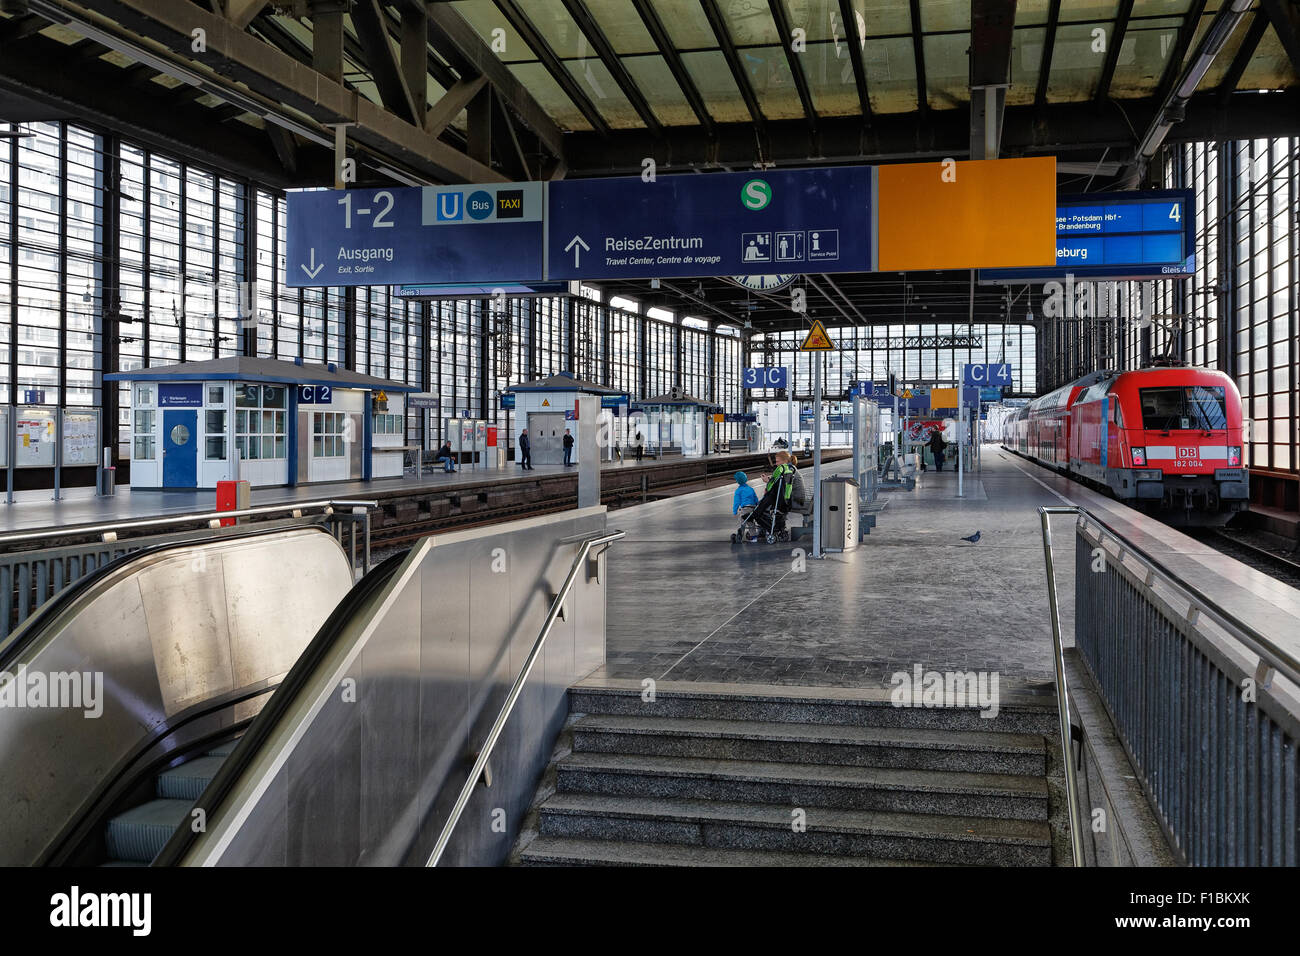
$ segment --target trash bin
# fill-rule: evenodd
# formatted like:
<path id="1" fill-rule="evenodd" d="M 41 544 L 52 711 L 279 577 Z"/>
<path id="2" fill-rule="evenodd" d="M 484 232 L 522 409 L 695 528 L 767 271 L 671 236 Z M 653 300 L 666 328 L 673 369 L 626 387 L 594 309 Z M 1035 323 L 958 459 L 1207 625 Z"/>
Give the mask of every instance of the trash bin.
<path id="1" fill-rule="evenodd" d="M 100 469 L 100 483 L 99 494 L 106 497 L 115 495 L 115 466 L 109 466 Z"/>
<path id="2" fill-rule="evenodd" d="M 858 482 L 850 477 L 837 476 L 822 480 L 821 486 L 821 545 L 825 552 L 842 552 L 854 549 L 858 544 Z"/>

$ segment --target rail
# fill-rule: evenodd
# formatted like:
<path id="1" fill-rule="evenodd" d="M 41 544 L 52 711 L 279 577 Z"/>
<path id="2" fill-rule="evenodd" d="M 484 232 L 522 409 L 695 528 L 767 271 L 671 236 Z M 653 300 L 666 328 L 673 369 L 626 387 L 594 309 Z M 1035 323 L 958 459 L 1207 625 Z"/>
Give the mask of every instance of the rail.
<path id="1" fill-rule="evenodd" d="M 61 590 L 122 555 L 154 545 L 175 542 L 185 535 L 185 531 L 173 531 L 169 534 L 147 534 L 152 531 L 199 526 L 196 541 L 204 540 L 207 532 L 221 528 L 225 520 L 244 518 L 324 518 L 336 540 L 348 550 L 353 568 L 364 574 L 370 567 L 371 510 L 378 506 L 376 501 L 326 500 L 225 511 L 196 512 L 142 519 L 0 534 L 0 640 L 4 639 Z M 22 550 L 7 550 L 37 541 L 43 546 Z M 58 546 L 53 543 L 71 539 L 77 542 Z"/>
<path id="2" fill-rule="evenodd" d="M 1300 658 L 1235 615 L 1094 514 L 1078 506 L 1041 508 L 1055 636 L 1059 631 L 1055 581 L 1051 566 L 1049 514 L 1076 514 L 1076 648 L 1096 682 L 1102 700 L 1172 848 L 1191 865 L 1296 865 L 1300 860 L 1300 837 L 1289 814 L 1300 799 L 1300 778 L 1293 755 L 1300 736 Z M 1105 573 L 1094 573 L 1097 558 L 1103 559 Z M 1279 675 L 1293 686 L 1278 686 Z"/>
<path id="3" fill-rule="evenodd" d="M 1039 507 L 1042 530 L 1053 640 L 1053 656 L 1056 679 L 1060 743 L 1066 780 L 1067 803 L 1070 823 L 1069 827 L 1073 864 L 1077 867 L 1084 865 L 1085 857 L 1080 826 L 1078 785 L 1072 751 L 1072 739 L 1068 689 L 1066 678 L 1059 609 L 1053 562 L 1050 515 L 1076 511 L 1079 509 L 1057 506 Z"/>
<path id="4" fill-rule="evenodd" d="M 573 587 L 593 548 L 611 543 L 624 537 L 626 533 L 622 530 L 609 532 L 584 540 L 564 582 L 551 604 L 541 629 L 507 697 L 482 746 L 426 864 L 430 867 L 437 866 L 468 803 L 475 787 L 482 776 L 496 744 L 550 633 L 564 606 Z"/>

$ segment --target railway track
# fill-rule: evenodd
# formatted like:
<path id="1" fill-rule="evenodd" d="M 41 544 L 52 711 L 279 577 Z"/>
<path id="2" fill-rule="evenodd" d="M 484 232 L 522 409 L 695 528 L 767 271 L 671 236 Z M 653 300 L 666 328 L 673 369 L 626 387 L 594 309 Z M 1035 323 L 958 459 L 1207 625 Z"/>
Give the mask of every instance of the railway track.
<path id="1" fill-rule="evenodd" d="M 1249 540 L 1242 532 L 1220 529 L 1197 529 L 1195 536 L 1217 550 L 1253 568 L 1269 575 L 1293 587 L 1300 588 L 1300 561 L 1264 546 L 1257 540 Z M 1289 553 L 1294 556 L 1297 551 L 1293 550 Z"/>

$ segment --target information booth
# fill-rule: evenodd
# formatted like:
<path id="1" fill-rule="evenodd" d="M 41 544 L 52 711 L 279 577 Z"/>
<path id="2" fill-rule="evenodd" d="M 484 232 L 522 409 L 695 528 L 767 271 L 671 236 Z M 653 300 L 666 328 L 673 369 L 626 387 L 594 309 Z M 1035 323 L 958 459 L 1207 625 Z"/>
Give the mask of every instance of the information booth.
<path id="1" fill-rule="evenodd" d="M 129 381 L 131 400 L 131 488 L 138 490 L 182 490 L 215 489 L 218 480 L 245 479 L 254 487 L 401 477 L 407 447 L 405 397 L 414 387 L 324 365 L 243 357 L 231 357 L 108 374 L 105 381 Z"/>
<path id="2" fill-rule="evenodd" d="M 579 448 L 576 421 L 576 400 L 581 395 L 594 395 L 600 397 L 601 411 L 597 422 L 596 435 L 606 458 L 610 457 L 614 444 L 625 444 L 623 433 L 624 416 L 619 414 L 629 403 L 628 393 L 575 378 L 570 374 L 562 372 L 547 378 L 510 386 L 502 395 L 503 408 L 514 413 L 509 430 L 514 447 L 518 448 L 519 434 L 526 428 L 529 434 L 532 465 L 563 465 L 563 439 L 566 428 L 575 440 L 570 460 L 574 464 L 589 450 Z"/>

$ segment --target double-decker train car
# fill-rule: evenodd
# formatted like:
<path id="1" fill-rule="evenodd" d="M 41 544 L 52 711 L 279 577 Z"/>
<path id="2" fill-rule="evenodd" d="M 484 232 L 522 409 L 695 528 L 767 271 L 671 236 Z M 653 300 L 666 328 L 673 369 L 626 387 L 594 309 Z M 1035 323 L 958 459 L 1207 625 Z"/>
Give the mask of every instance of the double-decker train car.
<path id="1" fill-rule="evenodd" d="M 1248 473 L 1243 464 L 1243 420 L 1240 394 L 1229 376 L 1214 370 L 1186 367 L 1156 367 L 1127 372 L 1100 371 L 1039 397 L 1005 421 L 1003 446 L 1112 494 L 1117 498 L 1181 524 L 1210 525 L 1225 523 L 1233 513 L 1246 509 L 1249 500 Z"/>

